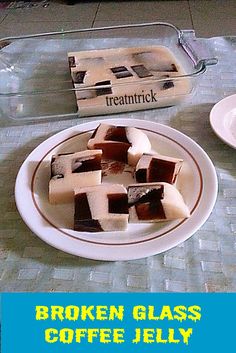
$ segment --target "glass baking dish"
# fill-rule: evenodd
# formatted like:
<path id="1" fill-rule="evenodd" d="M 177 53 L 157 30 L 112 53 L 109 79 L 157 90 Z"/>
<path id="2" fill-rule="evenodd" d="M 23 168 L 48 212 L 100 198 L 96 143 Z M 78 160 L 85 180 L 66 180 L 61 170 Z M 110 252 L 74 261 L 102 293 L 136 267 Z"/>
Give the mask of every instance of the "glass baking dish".
<path id="1" fill-rule="evenodd" d="M 204 73 L 208 65 L 216 64 L 217 60 L 208 51 L 196 38 L 193 30 L 181 30 L 171 24 L 163 22 L 146 23 L 64 31 L 4 38 L 0 42 L 0 112 L 1 116 L 13 119 L 54 119 L 96 115 L 169 106 L 177 104 L 190 95 L 196 90 L 198 81 Z M 180 66 L 182 70 L 175 70 L 174 74 L 167 72 L 155 74 L 149 69 L 149 75 L 135 76 L 134 71 L 131 75 L 132 79 L 113 75 L 116 79 L 104 80 L 103 71 L 99 73 L 100 82 L 73 84 L 68 61 L 68 53 L 77 52 L 80 57 L 84 52 L 89 56 L 92 50 L 98 58 L 112 52 L 115 67 L 124 68 L 123 58 L 128 56 L 122 54 L 117 48 L 121 48 L 122 53 L 134 50 L 139 51 L 138 58 L 148 58 L 148 62 L 156 65 L 158 58 L 142 53 L 150 53 L 150 48 L 165 47 L 174 58 L 175 64 Z M 88 69 L 98 70 L 99 60 L 95 60 Z M 133 97 L 139 97 L 139 101 L 124 101 L 124 96 Z M 105 69 L 111 71 L 110 62 Z M 79 95 L 81 103 L 77 101 Z"/>

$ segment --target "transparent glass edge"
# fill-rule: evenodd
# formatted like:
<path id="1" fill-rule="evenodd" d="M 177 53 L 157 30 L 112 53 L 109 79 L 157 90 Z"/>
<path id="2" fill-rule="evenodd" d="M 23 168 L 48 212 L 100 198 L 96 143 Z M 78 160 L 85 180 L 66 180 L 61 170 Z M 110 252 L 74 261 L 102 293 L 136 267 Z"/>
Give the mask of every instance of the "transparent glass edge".
<path id="1" fill-rule="evenodd" d="M 208 48 L 201 43 L 200 42 L 195 36 L 195 31 L 193 30 L 180 30 L 179 42 L 182 48 L 192 61 L 196 70 L 196 72 L 198 72 L 205 67 L 212 65 L 216 65 L 218 63 L 218 59 L 216 57 L 212 56 Z"/>
<path id="2" fill-rule="evenodd" d="M 166 26 L 172 28 L 176 33 L 179 37 L 181 31 L 179 28 L 172 24 L 167 22 L 163 22 L 157 21 L 159 22 L 152 22 L 132 24 L 127 24 L 111 26 L 96 27 L 90 28 L 75 29 L 69 30 L 56 31 L 41 33 L 37 33 L 28 35 L 14 36 L 5 37 L 0 39 L 0 50 L 1 48 L 1 42 L 4 41 L 19 40 L 23 39 L 38 38 L 54 36 L 59 36 L 63 35 L 64 36 L 68 34 L 82 33 L 95 32 L 107 30 L 112 30 L 129 28 L 157 26 Z"/>
<path id="3" fill-rule="evenodd" d="M 180 45 L 190 59 L 194 64 L 194 71 L 183 75 L 178 75 L 170 79 L 175 80 L 189 78 L 197 76 L 205 72 L 206 68 L 210 63 L 215 64 L 215 59 L 199 59 L 197 54 L 192 47 L 191 44 L 187 38 L 187 33 L 191 33 L 193 38 L 195 38 L 195 32 L 192 30 L 181 30 L 173 24 L 166 22 L 151 22 L 147 23 L 129 24 L 112 26 L 89 28 L 60 31 L 44 33 L 39 33 L 30 35 L 26 35 L 13 37 L 7 37 L 0 39 L 0 54 L 2 48 L 8 45 L 7 42 L 15 41 L 24 39 L 48 37 L 53 36 L 58 36 L 65 35 L 73 33 L 98 32 L 98 31 L 122 29 L 147 27 L 156 26 L 165 26 L 170 28 L 174 30 L 175 34 Z M 74 88 L 73 87 L 60 90 L 56 90 L 44 89 L 43 93 L 39 90 L 31 91 L 22 91 L 12 92 L 8 93 L 0 92 L 0 97 L 26 96 L 38 94 L 49 94 L 76 91 L 96 90 L 99 88 L 95 86 L 86 86 L 88 87 Z M 161 79 L 143 80 L 139 83 L 145 84 L 165 82 L 169 81 L 169 78 L 159 78 Z M 110 87 L 116 87 L 124 85 L 124 83 L 115 83 Z M 108 87 L 107 85 L 105 86 L 100 86 L 101 89 Z M 125 83 L 125 85 L 132 85 L 132 82 L 128 83 Z M 0 56 L 0 60 L 3 60 Z"/>

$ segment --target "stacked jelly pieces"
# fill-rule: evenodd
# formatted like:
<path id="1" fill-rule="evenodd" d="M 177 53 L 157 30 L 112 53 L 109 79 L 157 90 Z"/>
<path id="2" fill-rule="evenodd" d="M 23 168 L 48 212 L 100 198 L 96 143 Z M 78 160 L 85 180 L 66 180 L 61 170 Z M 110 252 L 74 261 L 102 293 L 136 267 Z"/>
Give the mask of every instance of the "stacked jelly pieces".
<path id="1" fill-rule="evenodd" d="M 190 217 L 190 213 L 180 193 L 174 185 L 182 166 L 183 160 L 158 154 L 151 154 L 151 144 L 146 134 L 137 128 L 100 124 L 96 129 L 88 141 L 87 150 L 73 153 L 68 153 L 53 155 L 51 161 L 51 178 L 49 184 L 49 200 L 51 204 L 74 202 L 74 230 L 92 232 L 126 230 L 129 222 L 156 222 Z M 133 168 L 134 183 L 126 187 L 118 183 L 112 184 L 103 182 L 102 165 L 102 160 L 111 160 L 125 163 Z"/>
<path id="2" fill-rule="evenodd" d="M 101 112 L 112 112 L 152 108 L 158 106 L 168 106 L 174 104 L 190 93 L 191 89 L 191 81 L 187 79 L 185 71 L 181 64 L 177 61 L 174 54 L 166 46 L 146 46 L 142 47 L 117 48 L 69 52 L 68 57 L 69 66 L 77 104 L 78 110 L 84 114 L 92 115 Z"/>

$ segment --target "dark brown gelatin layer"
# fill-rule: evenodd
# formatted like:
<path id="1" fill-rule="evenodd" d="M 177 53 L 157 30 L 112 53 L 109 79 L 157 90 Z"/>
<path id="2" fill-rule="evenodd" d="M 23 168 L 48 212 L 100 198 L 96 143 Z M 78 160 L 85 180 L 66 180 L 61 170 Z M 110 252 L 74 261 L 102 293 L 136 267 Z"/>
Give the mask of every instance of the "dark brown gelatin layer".
<path id="1" fill-rule="evenodd" d="M 103 152 L 103 159 L 111 159 L 127 163 L 128 159 L 127 154 L 128 149 L 132 145 L 120 142 L 110 142 L 108 143 L 98 143 L 94 145 L 94 148 L 97 149 L 101 149 Z"/>
<path id="2" fill-rule="evenodd" d="M 146 183 L 147 181 L 147 169 L 138 169 L 135 174 L 136 180 L 139 183 Z"/>
<path id="3" fill-rule="evenodd" d="M 74 230 L 78 231 L 93 232 L 99 232 L 103 231 L 103 230 L 98 220 L 87 220 L 79 221 L 75 220 L 74 225 Z"/>
<path id="4" fill-rule="evenodd" d="M 113 72 L 117 79 L 129 77 L 133 76 L 133 74 L 129 71 L 128 70 L 125 66 L 119 66 L 121 67 L 117 67 L 111 68 L 112 73 Z"/>
<path id="5" fill-rule="evenodd" d="M 103 230 L 98 220 L 96 220 L 92 219 L 92 217 L 87 197 L 86 193 L 82 193 L 75 195 L 75 203 L 74 224 L 74 230 L 79 231 L 98 232 Z"/>
<path id="6" fill-rule="evenodd" d="M 163 84 L 163 88 L 164 90 L 169 89 L 174 87 L 174 85 L 173 81 L 169 80 L 167 81 Z"/>
<path id="7" fill-rule="evenodd" d="M 77 158 L 73 160 L 72 161 L 72 173 L 81 173 L 91 171 L 101 170 L 101 157 L 100 155 L 96 155 L 96 156 L 91 157 L 86 160 L 85 160 L 82 158 Z"/>
<path id="8" fill-rule="evenodd" d="M 139 220 L 147 220 L 145 221 L 165 219 L 166 218 L 165 215 L 163 208 L 163 207 L 160 201 L 155 201 L 157 202 L 149 203 L 145 203 L 136 205 L 136 212 Z"/>
<path id="9" fill-rule="evenodd" d="M 155 158 L 152 158 L 152 159 L 149 166 L 148 177 L 148 182 L 162 182 L 173 183 L 175 167 L 175 163 L 173 162 L 163 160 Z"/>
<path id="10" fill-rule="evenodd" d="M 74 219 L 77 220 L 87 220 L 92 219 L 92 217 L 89 204 L 88 202 L 87 195 L 86 193 L 80 193 L 75 195 L 75 208 Z"/>
<path id="11" fill-rule="evenodd" d="M 112 94 L 112 90 L 111 87 L 103 87 L 105 88 L 96 89 L 96 92 L 97 96 L 109 94 Z M 95 86 L 102 86 L 111 85 L 111 81 L 109 80 L 105 81 L 101 81 L 96 83 Z"/>
<path id="12" fill-rule="evenodd" d="M 143 78 L 153 76 L 151 72 L 143 65 L 133 65 L 135 66 L 131 66 L 131 67 L 136 74 L 137 74 L 139 78 Z"/>
<path id="13" fill-rule="evenodd" d="M 108 129 L 106 134 L 104 140 L 115 141 L 127 143 L 129 143 L 129 139 L 128 141 L 126 133 L 126 128 L 121 126 L 116 126 L 118 127 L 111 127 Z"/>
<path id="14" fill-rule="evenodd" d="M 122 214 L 128 214 L 128 198 L 127 194 L 123 193 L 117 193 L 115 194 L 109 194 L 107 195 L 108 199 L 108 209 L 109 213 Z"/>
<path id="15" fill-rule="evenodd" d="M 76 84 L 80 84 L 84 83 L 84 79 L 86 72 L 87 71 L 76 71 L 78 72 L 73 72 L 72 76 L 73 78 L 73 82 Z"/>
<path id="16" fill-rule="evenodd" d="M 117 73 L 125 71 L 128 71 L 126 67 L 124 66 L 118 66 L 120 67 L 115 67 L 111 68 L 111 70 L 113 73 Z"/>
<path id="17" fill-rule="evenodd" d="M 163 200 L 163 194 L 164 188 L 162 185 L 160 188 L 151 190 L 141 197 L 135 202 L 131 205 L 135 205 L 136 212 L 139 220 L 148 221 L 156 219 L 166 219 L 165 214 L 161 201 L 162 198 Z"/>

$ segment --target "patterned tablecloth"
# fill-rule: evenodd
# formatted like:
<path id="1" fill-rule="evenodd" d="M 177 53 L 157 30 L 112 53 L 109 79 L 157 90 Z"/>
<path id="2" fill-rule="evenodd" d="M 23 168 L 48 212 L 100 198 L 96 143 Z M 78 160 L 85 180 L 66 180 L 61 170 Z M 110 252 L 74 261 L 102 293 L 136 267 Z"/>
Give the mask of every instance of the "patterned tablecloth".
<path id="1" fill-rule="evenodd" d="M 0 119 L 0 212 L 1 216 L 0 229 L 0 291 L 27 291 L 40 292 L 44 291 L 113 292 L 231 292 L 236 291 L 236 157 L 235 150 L 222 142 L 211 129 L 209 121 L 209 112 L 217 101 L 236 92 L 236 37 L 226 38 L 219 38 L 203 39 L 219 59 L 218 65 L 209 68 L 200 82 L 195 95 L 191 100 L 177 107 L 115 115 L 121 117 L 149 120 L 163 123 L 179 130 L 195 140 L 207 153 L 214 163 L 217 173 L 219 184 L 218 198 L 214 210 L 207 221 L 189 240 L 170 250 L 158 255 L 138 260 L 118 262 L 106 262 L 89 260 L 67 254 L 44 243 L 27 228 L 16 209 L 14 198 L 14 186 L 17 173 L 23 161 L 36 146 L 48 137 L 64 129 L 100 117 L 68 120 L 13 124 L 10 120 Z"/>

